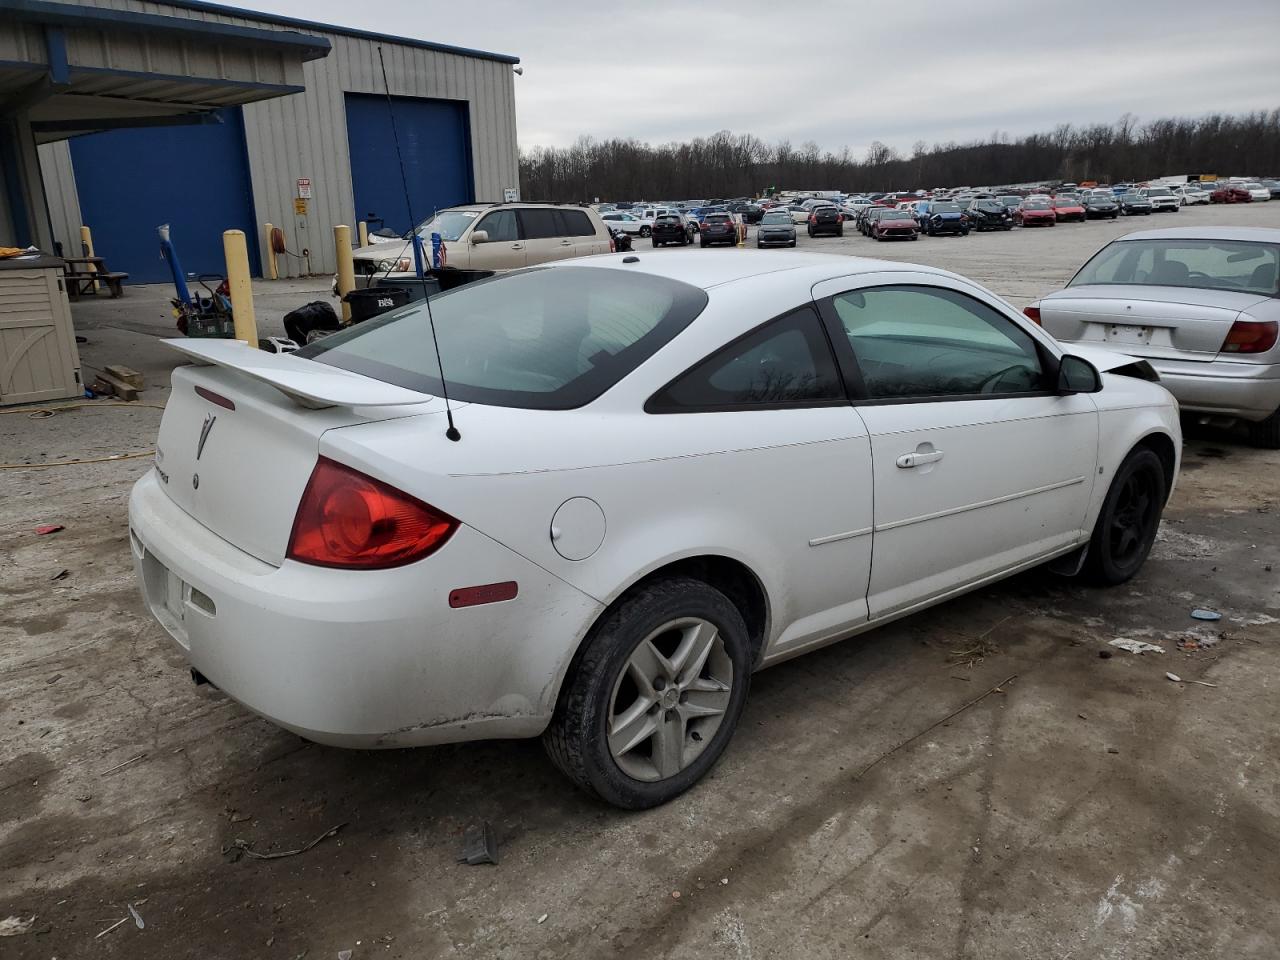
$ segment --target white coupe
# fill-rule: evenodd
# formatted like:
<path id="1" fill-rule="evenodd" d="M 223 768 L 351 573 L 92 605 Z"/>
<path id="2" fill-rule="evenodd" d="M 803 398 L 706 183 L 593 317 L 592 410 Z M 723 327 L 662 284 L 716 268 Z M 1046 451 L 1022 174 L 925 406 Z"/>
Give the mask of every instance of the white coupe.
<path id="1" fill-rule="evenodd" d="M 543 737 L 552 760 L 578 785 L 618 807 L 643 808 L 666 801 L 699 781 L 722 754 L 740 720 L 752 671 L 862 632 L 1040 563 L 1114 585 L 1134 576 L 1146 558 L 1178 471 L 1181 441 L 1176 405 L 1144 360 L 1062 345 L 993 294 L 960 276 L 925 267 L 838 256 L 702 251 L 561 261 L 461 287 L 334 334 L 293 354 L 269 354 L 232 341 L 171 340 L 193 363 L 175 369 L 154 463 L 130 496 L 131 547 L 146 602 L 194 670 L 248 708 L 313 741 L 356 747 L 398 747 L 497 737 Z"/>

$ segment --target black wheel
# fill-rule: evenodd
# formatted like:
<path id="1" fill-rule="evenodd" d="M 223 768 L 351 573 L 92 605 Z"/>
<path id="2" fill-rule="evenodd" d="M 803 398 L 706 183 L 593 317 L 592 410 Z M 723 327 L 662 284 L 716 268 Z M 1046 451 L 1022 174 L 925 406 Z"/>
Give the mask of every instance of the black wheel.
<path id="1" fill-rule="evenodd" d="M 652 248 L 656 248 L 662 245 L 658 240 L 652 238 L 651 242 Z"/>
<path id="2" fill-rule="evenodd" d="M 709 244 L 700 238 L 699 241 L 699 248 L 705 248 L 709 246 Z"/>
<path id="3" fill-rule="evenodd" d="M 1280 449 L 1280 409 L 1261 421 L 1248 423 L 1248 431 L 1250 442 L 1255 446 L 1266 449 Z"/>
<path id="4" fill-rule="evenodd" d="M 701 581 L 682 577 L 656 582 L 623 599 L 593 630 L 566 679 L 552 722 L 542 740 L 553 763 L 582 789 L 620 808 L 645 809 L 669 801 L 695 784 L 714 766 L 731 738 L 745 703 L 750 680 L 751 654 L 747 628 L 737 608 L 724 595 Z"/>
<path id="5" fill-rule="evenodd" d="M 1155 539 L 1169 484 L 1160 459 L 1150 448 L 1140 447 L 1130 452 L 1118 470 L 1105 499 L 1091 538 L 1086 565 L 1090 578 L 1104 585 L 1113 586 L 1126 582 L 1136 574 L 1147 557 Z"/>
<path id="6" fill-rule="evenodd" d="M 807 235 L 812 239 L 815 235 L 813 228 L 808 226 L 807 231 Z"/>
<path id="7" fill-rule="evenodd" d="M 639 234 L 641 238 L 648 238 L 651 234 L 651 229 L 647 226 L 642 226 L 640 229 Z"/>
<path id="8" fill-rule="evenodd" d="M 835 236 L 841 239 L 843 236 L 843 226 L 837 229 Z"/>

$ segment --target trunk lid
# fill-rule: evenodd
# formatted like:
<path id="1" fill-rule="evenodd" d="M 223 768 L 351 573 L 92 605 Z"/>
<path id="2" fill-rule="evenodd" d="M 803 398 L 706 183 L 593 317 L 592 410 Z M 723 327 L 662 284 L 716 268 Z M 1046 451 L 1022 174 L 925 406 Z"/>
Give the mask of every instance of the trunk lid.
<path id="1" fill-rule="evenodd" d="M 1121 351 L 1132 356 L 1209 362 L 1217 358 L 1231 326 L 1245 310 L 1266 299 L 1255 294 L 1150 286 L 1079 286 L 1042 299 L 1040 306 L 1043 327 L 1059 341 L 1096 345 Z"/>
<path id="2" fill-rule="evenodd" d="M 257 350 L 235 341 L 170 341 L 178 349 L 203 363 L 175 368 L 156 447 L 155 468 L 167 497 L 194 519 L 231 544 L 265 562 L 278 566 L 283 561 L 299 500 L 316 461 L 321 436 L 328 430 L 393 418 L 431 413 L 444 407 L 433 398 L 311 361 Z"/>

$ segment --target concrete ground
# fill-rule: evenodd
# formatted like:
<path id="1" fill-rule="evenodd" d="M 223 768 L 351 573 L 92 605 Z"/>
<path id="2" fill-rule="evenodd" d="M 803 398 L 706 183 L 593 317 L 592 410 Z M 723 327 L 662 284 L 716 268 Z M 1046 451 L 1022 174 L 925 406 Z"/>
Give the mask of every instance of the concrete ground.
<path id="1" fill-rule="evenodd" d="M 1280 572 L 1280 453 L 1247 448 L 1232 433 L 1203 430 L 1188 437 L 1182 478 L 1150 562 L 1129 586 L 1101 591 L 1037 571 L 757 675 L 740 732 L 712 776 L 680 800 L 649 813 L 623 813 L 587 800 L 552 771 L 536 742 L 501 742 L 372 754 L 319 747 L 275 728 L 189 678 L 181 656 L 138 601 L 127 548 L 126 496 L 148 465 L 146 458 L 0 474 L 0 957 L 265 958 L 403 957 L 938 958 L 1273 958 L 1280 955 Z M 800 246 L 934 263 L 969 274 L 1019 304 L 1060 284 L 1107 239 L 1135 227 L 1206 222 L 1280 226 L 1280 203 L 1112 222 L 890 245 L 850 236 Z M 147 451 L 159 409 L 97 406 L 33 420 L 25 413 L 0 416 L 0 460 L 42 461 Z M 161 288 L 133 288 L 122 299 L 76 305 L 86 366 L 123 361 L 148 375 L 143 401 L 162 404 L 175 356 L 155 342 L 170 328 Z M 323 280 L 258 286 L 263 328 L 329 285 Z M 500 866 L 457 865 L 464 827 L 487 818 L 503 841 Z M 1132 656 L 1107 645 L 1116 636 L 1157 642 L 1165 653 Z M 324 836 L 306 852 L 273 860 L 242 854 L 292 851 Z M 1218 623 L 1190 619 L 1196 606 L 1221 611 Z M 38 537 L 44 522 L 66 529 Z"/>

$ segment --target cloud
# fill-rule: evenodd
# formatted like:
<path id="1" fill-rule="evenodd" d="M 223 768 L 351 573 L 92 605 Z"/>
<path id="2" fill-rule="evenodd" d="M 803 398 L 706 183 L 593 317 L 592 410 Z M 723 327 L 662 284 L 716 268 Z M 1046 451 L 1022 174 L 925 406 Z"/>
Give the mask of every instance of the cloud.
<path id="1" fill-rule="evenodd" d="M 875 139 L 907 152 L 917 139 L 932 143 L 987 138 L 994 130 L 1017 136 L 1067 123 L 1111 122 L 1126 112 L 1144 119 L 1280 107 L 1280 60 L 1272 48 L 1280 22 L 1276 0 L 1236 0 L 1228 17 L 1188 0 L 1127 0 L 1125 4 L 1088 0 L 1055 8 L 1013 0 L 923 0 L 906 6 L 894 0 L 815 0 L 655 0 L 621 5 L 593 0 L 474 0 L 459 4 L 385 0 L 366 7 L 346 0 L 253 0 L 255 9 L 517 55 L 526 72 L 515 80 L 521 146 L 565 146 L 580 136 L 633 138 L 656 143 L 702 136 L 722 129 L 861 152 Z"/>

